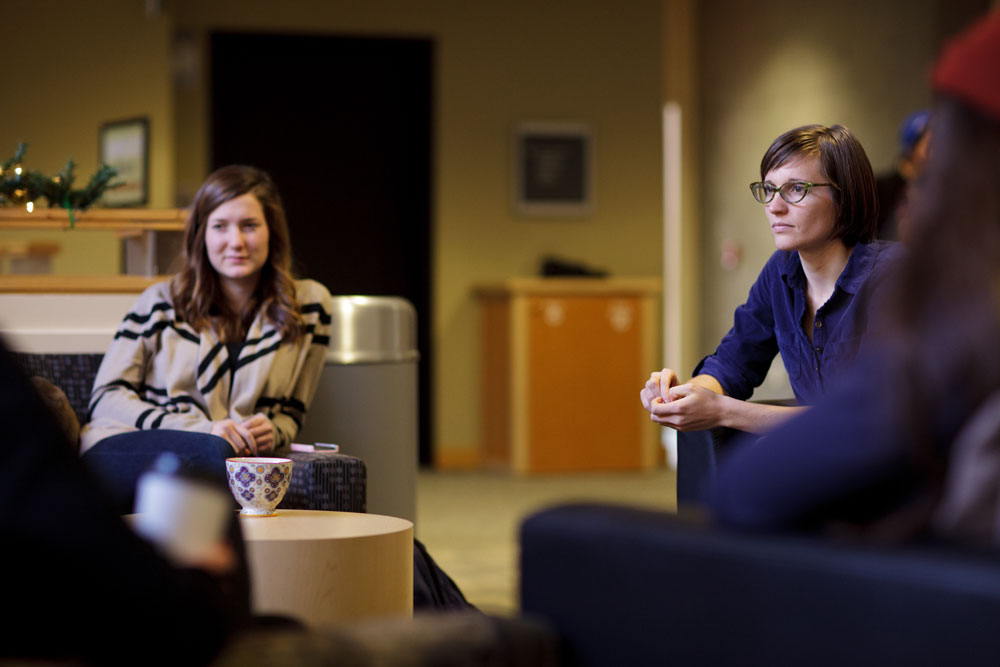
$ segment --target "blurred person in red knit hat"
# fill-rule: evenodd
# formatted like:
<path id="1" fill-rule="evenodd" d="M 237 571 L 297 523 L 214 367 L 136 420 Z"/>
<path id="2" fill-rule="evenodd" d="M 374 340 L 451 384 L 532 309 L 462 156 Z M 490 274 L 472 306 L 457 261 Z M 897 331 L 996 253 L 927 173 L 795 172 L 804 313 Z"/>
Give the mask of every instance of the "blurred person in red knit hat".
<path id="1" fill-rule="evenodd" d="M 910 252 L 899 268 L 885 303 L 879 343 L 819 405 L 758 441 L 740 445 L 722 465 L 711 492 L 712 513 L 721 524 L 751 529 L 840 529 L 888 540 L 920 536 L 1000 544 L 1000 232 L 1000 10 L 995 10 L 947 45 L 933 69 L 934 104 L 930 152 L 907 209 Z"/>

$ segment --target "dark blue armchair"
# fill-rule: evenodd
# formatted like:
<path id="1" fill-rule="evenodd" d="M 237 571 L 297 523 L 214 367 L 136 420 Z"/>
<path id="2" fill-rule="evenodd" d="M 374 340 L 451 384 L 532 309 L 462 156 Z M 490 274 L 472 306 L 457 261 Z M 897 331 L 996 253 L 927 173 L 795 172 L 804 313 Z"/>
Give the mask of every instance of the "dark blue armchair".
<path id="1" fill-rule="evenodd" d="M 707 430 L 682 432 L 677 433 L 677 475 L 676 482 L 678 507 L 683 507 L 701 504 L 703 494 L 707 486 L 711 481 L 720 462 L 742 438 L 753 438 L 752 434 L 726 427 L 719 427 Z M 797 405 L 794 399 L 753 401 L 759 403 L 789 407 Z"/>
<path id="2" fill-rule="evenodd" d="M 572 665 L 919 665 L 1000 665 L 1000 555 L 996 551 L 923 546 L 884 548 L 841 543 L 819 537 L 752 535 L 724 531 L 668 513 L 604 505 L 569 505 L 535 513 L 521 527 L 521 602 L 523 612 L 547 621 L 561 637 L 563 664 Z"/>

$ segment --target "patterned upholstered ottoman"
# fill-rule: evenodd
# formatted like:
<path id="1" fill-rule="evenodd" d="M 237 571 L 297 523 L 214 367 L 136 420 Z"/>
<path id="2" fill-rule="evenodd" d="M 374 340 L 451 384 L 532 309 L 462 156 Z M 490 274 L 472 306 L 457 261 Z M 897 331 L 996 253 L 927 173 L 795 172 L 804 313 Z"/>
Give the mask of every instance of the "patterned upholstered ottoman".
<path id="1" fill-rule="evenodd" d="M 290 509 L 304 509 L 361 512 L 366 512 L 366 467 L 364 461 L 355 457 L 337 454 L 292 452 L 288 456 L 295 461 L 290 487 L 280 507 Z M 62 389 L 82 425 L 87 422 L 87 407 L 94 380 L 103 355 L 84 353 L 50 354 L 14 353 L 15 361 L 28 376 L 40 376 Z"/>

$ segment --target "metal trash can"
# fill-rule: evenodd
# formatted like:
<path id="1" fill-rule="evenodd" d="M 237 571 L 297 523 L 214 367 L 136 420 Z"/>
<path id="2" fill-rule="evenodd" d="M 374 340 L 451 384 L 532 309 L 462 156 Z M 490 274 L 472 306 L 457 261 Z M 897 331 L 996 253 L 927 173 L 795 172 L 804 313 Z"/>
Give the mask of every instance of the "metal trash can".
<path id="1" fill-rule="evenodd" d="M 367 469 L 367 508 L 370 513 L 399 517 L 415 522 L 416 478 L 418 459 L 418 354 L 416 342 L 416 310 L 404 298 L 372 296 L 334 296 L 330 344 L 324 368 L 304 425 L 295 441 L 305 443 L 337 443 L 342 453 L 363 459 Z"/>

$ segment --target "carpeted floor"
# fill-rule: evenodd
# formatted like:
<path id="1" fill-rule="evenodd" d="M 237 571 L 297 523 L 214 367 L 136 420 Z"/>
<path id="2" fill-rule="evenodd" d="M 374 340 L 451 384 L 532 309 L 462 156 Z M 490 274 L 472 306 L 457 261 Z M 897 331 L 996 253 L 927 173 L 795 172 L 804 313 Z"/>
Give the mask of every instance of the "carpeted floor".
<path id="1" fill-rule="evenodd" d="M 418 478 L 416 536 L 423 541 L 431 555 L 456 582 L 470 601 L 484 611 L 501 615 L 511 615 L 517 611 L 517 532 L 522 519 L 535 510 L 558 503 L 581 500 L 594 500 L 670 510 L 675 510 L 675 479 L 673 471 L 666 467 L 650 472 L 618 473 L 590 473 L 535 476 L 519 476 L 501 472 L 469 471 L 421 471 Z"/>

